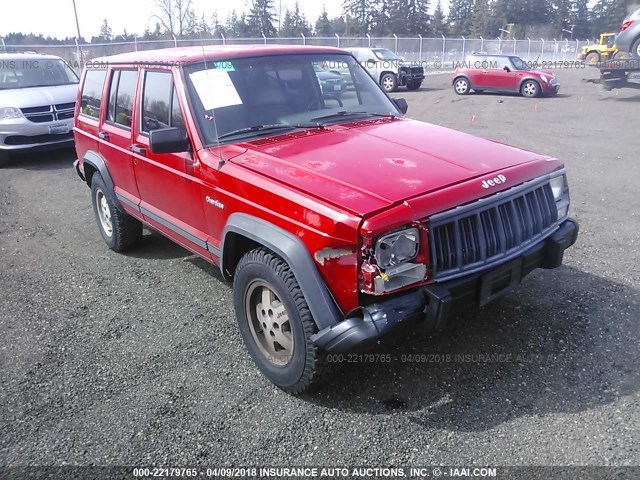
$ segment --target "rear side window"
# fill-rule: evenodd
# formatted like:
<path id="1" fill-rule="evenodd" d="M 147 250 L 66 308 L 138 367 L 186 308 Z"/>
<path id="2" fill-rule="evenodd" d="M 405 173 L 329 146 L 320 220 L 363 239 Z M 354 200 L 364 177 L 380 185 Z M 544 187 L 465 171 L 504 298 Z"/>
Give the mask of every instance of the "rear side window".
<path id="1" fill-rule="evenodd" d="M 153 130 L 172 127 L 184 128 L 184 124 L 171 74 L 170 72 L 146 72 L 145 76 L 142 109 L 142 113 L 141 130 L 148 133 Z"/>
<path id="2" fill-rule="evenodd" d="M 100 114 L 102 96 L 104 83 L 106 76 L 106 70 L 88 70 L 85 76 L 82 92 L 81 108 L 80 113 L 95 118 L 99 118 Z"/>
<path id="3" fill-rule="evenodd" d="M 129 70 L 116 70 L 113 74 L 110 89 L 109 98 L 108 121 L 127 128 L 131 127 L 135 91 L 137 79 L 137 71 Z"/>

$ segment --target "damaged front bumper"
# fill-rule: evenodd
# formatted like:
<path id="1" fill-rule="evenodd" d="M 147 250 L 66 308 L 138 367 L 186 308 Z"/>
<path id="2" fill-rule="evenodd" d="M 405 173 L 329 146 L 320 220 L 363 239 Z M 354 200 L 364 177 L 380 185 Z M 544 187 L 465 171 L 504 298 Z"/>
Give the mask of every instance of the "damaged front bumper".
<path id="1" fill-rule="evenodd" d="M 567 219 L 557 230 L 543 241 L 531 247 L 516 258 L 489 270 L 437 284 L 432 284 L 401 294 L 383 302 L 375 303 L 359 309 L 356 314 L 333 326 L 325 328 L 314 335 L 312 339 L 317 346 L 331 352 L 343 352 L 371 344 L 402 326 L 424 322 L 424 326 L 427 331 L 434 331 L 443 327 L 448 317 L 455 307 L 472 304 L 481 306 L 507 293 L 520 283 L 524 277 L 537 268 L 551 269 L 559 267 L 562 263 L 564 251 L 576 242 L 578 231 L 578 223 L 572 219 Z"/>

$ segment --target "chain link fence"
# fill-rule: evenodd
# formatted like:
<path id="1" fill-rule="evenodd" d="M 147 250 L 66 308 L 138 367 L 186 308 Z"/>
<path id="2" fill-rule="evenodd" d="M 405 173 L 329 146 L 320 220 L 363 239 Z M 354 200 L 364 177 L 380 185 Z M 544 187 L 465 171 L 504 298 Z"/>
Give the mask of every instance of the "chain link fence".
<path id="1" fill-rule="evenodd" d="M 0 44 L 0 48 L 7 51 L 30 50 L 59 56 L 71 63 L 81 66 L 82 63 L 100 57 L 129 52 L 184 46 L 274 44 L 330 46 L 343 48 L 358 47 L 383 47 L 391 50 L 407 61 L 423 63 L 441 69 L 453 68 L 454 62 L 463 61 L 467 55 L 476 52 L 483 52 L 489 54 L 512 54 L 517 55 L 528 61 L 574 61 L 582 47 L 593 42 L 586 40 L 527 39 L 521 40 L 509 40 L 457 37 L 418 38 L 385 37 L 341 37 L 337 35 L 332 37 L 260 38 L 208 38 L 202 39 L 141 40 L 95 44 L 69 45 L 5 45 L 3 40 Z"/>

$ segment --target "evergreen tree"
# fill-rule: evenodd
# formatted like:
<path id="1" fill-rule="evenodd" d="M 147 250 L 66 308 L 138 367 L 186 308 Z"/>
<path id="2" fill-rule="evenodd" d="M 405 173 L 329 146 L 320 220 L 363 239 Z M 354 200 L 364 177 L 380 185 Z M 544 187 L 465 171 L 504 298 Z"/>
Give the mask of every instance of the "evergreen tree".
<path id="1" fill-rule="evenodd" d="M 426 33 L 429 29 L 429 24 L 430 16 L 428 12 L 429 8 L 429 0 L 386 0 L 390 5 L 391 32 L 399 36 L 414 36 Z"/>
<path id="2" fill-rule="evenodd" d="M 592 34 L 591 29 L 591 25 L 589 21 L 589 10 L 588 6 L 589 0 L 574 0 L 571 2 L 570 15 L 570 20 L 573 30 L 573 39 L 582 39 L 590 37 Z"/>
<path id="3" fill-rule="evenodd" d="M 109 42 L 113 39 L 112 30 L 108 23 L 107 19 L 105 18 L 101 26 L 100 33 L 100 37 L 99 35 L 100 40 L 105 42 Z"/>
<path id="4" fill-rule="evenodd" d="M 460 35 L 468 36 L 471 29 L 474 0 L 451 0 L 449 14 L 447 18 L 449 33 L 456 36 L 462 36 Z"/>
<path id="5" fill-rule="evenodd" d="M 387 36 L 396 33 L 395 26 L 391 18 L 391 6 L 394 0 L 372 0 L 371 9 L 369 33 L 373 34 L 375 36 Z"/>
<path id="6" fill-rule="evenodd" d="M 308 36 L 312 35 L 311 28 L 304 15 L 300 11 L 298 2 L 296 1 L 293 11 L 289 10 L 286 11 L 280 31 L 278 36 L 285 38 L 300 37 L 301 35 Z"/>
<path id="7" fill-rule="evenodd" d="M 260 37 L 263 35 L 267 37 L 275 37 L 277 33 L 274 23 L 275 19 L 273 0 L 253 0 L 252 6 L 249 14 L 246 18 L 249 36 L 254 37 Z"/>
<path id="8" fill-rule="evenodd" d="M 592 7 L 592 23 L 594 36 L 607 32 L 618 32 L 623 19 L 626 17 L 631 6 L 631 2 L 627 0 L 600 0 Z"/>
<path id="9" fill-rule="evenodd" d="M 374 0 L 344 0 L 343 7 L 344 12 L 347 19 L 347 27 L 349 35 L 363 35 L 370 32 L 373 14 L 375 13 Z"/>
<path id="10" fill-rule="evenodd" d="M 320 15 L 315 24 L 315 34 L 320 37 L 329 37 L 335 34 L 334 33 L 331 22 L 328 17 L 326 10 L 323 10 L 322 14 Z"/>
<path id="11" fill-rule="evenodd" d="M 447 34 L 447 30 L 444 13 L 442 8 L 442 4 L 441 0 L 438 0 L 431 21 L 431 31 L 433 34 L 438 36 Z"/>

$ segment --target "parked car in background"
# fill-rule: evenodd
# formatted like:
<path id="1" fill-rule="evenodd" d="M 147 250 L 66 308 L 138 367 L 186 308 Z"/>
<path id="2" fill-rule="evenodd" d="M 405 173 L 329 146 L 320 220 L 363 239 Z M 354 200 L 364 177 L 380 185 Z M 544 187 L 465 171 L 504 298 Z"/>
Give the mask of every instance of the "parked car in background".
<path id="1" fill-rule="evenodd" d="M 519 93 L 526 97 L 537 97 L 543 95 L 553 96 L 557 94 L 560 86 L 554 73 L 534 69 L 519 57 L 512 55 L 470 55 L 456 69 L 452 78 L 453 90 L 459 95 L 466 95 L 472 91 L 479 92 L 485 91 L 507 93 Z"/>
<path id="2" fill-rule="evenodd" d="M 0 53 L 0 164 L 7 160 L 11 152 L 63 147 L 73 145 L 73 118 L 78 88 L 79 78 L 71 68 L 59 57 L 26 52 L 27 53 Z"/>
<path id="3" fill-rule="evenodd" d="M 424 79 L 424 68 L 419 65 L 414 65 L 405 61 L 390 50 L 383 48 L 372 48 L 348 48 L 347 50 L 354 55 L 358 61 L 382 87 L 387 92 L 395 92 L 399 86 L 404 86 L 409 90 L 415 90 L 419 89 Z"/>
<path id="4" fill-rule="evenodd" d="M 624 19 L 620 31 L 617 36 L 615 42 L 620 53 L 615 57 L 618 58 L 630 57 L 640 58 L 640 8 L 638 8 Z"/>
<path id="5" fill-rule="evenodd" d="M 328 95 L 340 96 L 347 88 L 347 84 L 340 72 L 336 71 L 331 71 L 324 69 L 321 65 L 317 64 L 314 67 L 315 74 L 322 90 L 323 94 Z"/>

